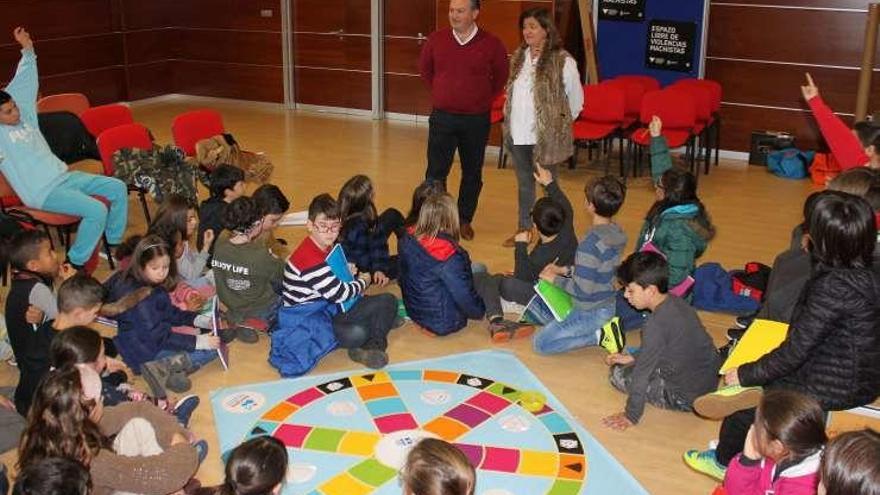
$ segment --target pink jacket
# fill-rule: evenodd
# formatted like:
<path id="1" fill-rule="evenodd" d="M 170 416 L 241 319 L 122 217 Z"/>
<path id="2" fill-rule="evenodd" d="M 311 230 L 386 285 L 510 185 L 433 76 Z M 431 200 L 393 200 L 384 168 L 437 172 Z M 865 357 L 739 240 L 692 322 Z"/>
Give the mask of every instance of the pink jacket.
<path id="1" fill-rule="evenodd" d="M 742 454 L 735 457 L 728 466 L 724 482 L 724 487 L 728 495 L 816 495 L 818 480 L 818 471 L 822 452 L 818 451 L 797 464 L 788 467 L 776 476 L 776 465 L 771 459 L 763 459 L 750 466 L 748 461 L 741 461 Z"/>

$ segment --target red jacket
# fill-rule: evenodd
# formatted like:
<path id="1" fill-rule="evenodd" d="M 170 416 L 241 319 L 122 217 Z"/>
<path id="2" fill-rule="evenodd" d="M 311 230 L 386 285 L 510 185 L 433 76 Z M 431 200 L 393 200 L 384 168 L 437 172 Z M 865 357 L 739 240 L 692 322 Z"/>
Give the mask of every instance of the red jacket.
<path id="1" fill-rule="evenodd" d="M 494 98 L 503 90 L 508 78 L 509 66 L 506 49 L 499 39 L 480 28 L 474 38 L 464 45 L 460 45 L 450 27 L 432 33 L 422 50 L 419 65 L 421 75 L 431 90 L 433 108 L 451 113 L 476 115 L 489 112 Z"/>
<path id="2" fill-rule="evenodd" d="M 835 115 L 830 107 L 823 100 L 818 96 L 807 101 L 818 124 L 823 137 L 829 146 L 834 157 L 841 166 L 841 170 L 845 170 L 868 165 L 870 161 L 869 157 L 865 154 L 862 144 L 854 133 L 840 118 Z"/>

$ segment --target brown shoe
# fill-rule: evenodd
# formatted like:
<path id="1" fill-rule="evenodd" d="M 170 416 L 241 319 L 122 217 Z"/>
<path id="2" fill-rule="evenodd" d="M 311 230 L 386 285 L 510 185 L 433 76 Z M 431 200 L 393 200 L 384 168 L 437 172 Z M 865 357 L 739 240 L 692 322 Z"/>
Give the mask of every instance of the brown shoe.
<path id="1" fill-rule="evenodd" d="M 468 241 L 473 240 L 475 233 L 470 223 L 462 223 L 460 227 L 460 235 L 462 239 Z"/>

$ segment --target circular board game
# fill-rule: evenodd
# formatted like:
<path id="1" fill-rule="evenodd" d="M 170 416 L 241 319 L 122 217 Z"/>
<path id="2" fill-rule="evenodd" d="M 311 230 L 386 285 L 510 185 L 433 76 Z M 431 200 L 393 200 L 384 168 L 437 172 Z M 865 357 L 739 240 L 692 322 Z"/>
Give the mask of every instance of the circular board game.
<path id="1" fill-rule="evenodd" d="M 300 390 L 274 405 L 261 404 L 262 394 L 242 392 L 223 398 L 225 409 L 265 410 L 240 440 L 261 435 L 273 435 L 288 447 L 292 459 L 284 494 L 333 495 L 399 495 L 401 491 L 396 478 L 408 451 L 422 437 L 442 438 L 456 445 L 477 469 L 477 495 L 573 495 L 581 493 L 586 480 L 587 462 L 583 441 L 568 421 L 548 404 L 525 408 L 520 400 L 528 392 L 488 378 L 442 369 L 398 369 L 352 375 L 328 381 Z"/>

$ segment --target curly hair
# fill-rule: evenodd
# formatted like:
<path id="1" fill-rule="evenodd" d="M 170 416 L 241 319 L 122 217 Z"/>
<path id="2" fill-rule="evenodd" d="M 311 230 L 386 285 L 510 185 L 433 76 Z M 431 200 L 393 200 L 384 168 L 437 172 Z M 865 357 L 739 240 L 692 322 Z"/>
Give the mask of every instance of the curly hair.
<path id="1" fill-rule="evenodd" d="M 79 370 L 75 367 L 67 367 L 62 369 L 51 371 L 43 380 L 36 394 L 27 418 L 27 426 L 21 438 L 18 454 L 17 466 L 19 470 L 40 460 L 51 457 L 63 457 L 73 459 L 88 467 L 101 448 L 107 446 L 107 439 L 101 434 L 98 426 L 90 417 L 90 413 L 95 404 L 94 400 L 84 399 Z"/>

